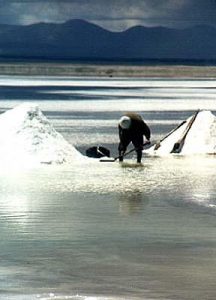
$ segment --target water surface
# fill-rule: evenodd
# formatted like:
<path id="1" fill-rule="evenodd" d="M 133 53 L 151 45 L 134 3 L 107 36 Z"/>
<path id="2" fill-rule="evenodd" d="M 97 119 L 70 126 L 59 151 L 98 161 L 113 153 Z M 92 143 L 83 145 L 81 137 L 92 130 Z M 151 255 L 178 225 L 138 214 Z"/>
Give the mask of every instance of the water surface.
<path id="1" fill-rule="evenodd" d="M 215 160 L 213 156 L 191 156 L 189 157 L 144 158 L 142 167 L 133 168 L 115 163 L 90 162 L 85 164 L 79 160 L 72 165 L 56 166 L 44 166 L 40 168 L 19 170 L 7 169 L 0 171 L 0 224 L 1 228 L 0 239 L 1 258 L 0 267 L 1 286 L 0 295 L 1 299 L 126 299 L 212 300 L 216 298 L 215 284 L 216 266 L 216 214 Z M 216 87 L 215 80 L 206 80 L 114 79 L 40 78 L 1 77 L 0 103 L 2 111 L 26 100 L 37 102 L 44 113 L 69 142 L 73 143 L 83 154 L 90 145 L 102 144 L 110 148 L 112 155 L 116 155 L 118 139 L 116 124 L 123 111 L 128 110 L 139 111 L 145 118 L 152 130 L 152 140 L 157 140 L 199 108 L 215 110 L 214 94 Z M 127 159 L 132 162 L 136 158 L 132 155 Z"/>

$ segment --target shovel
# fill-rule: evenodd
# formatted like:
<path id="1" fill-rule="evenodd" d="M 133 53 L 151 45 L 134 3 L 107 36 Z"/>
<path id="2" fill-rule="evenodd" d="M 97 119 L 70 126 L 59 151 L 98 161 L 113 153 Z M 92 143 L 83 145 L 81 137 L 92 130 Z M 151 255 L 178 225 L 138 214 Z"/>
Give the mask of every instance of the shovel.
<path id="1" fill-rule="evenodd" d="M 161 142 L 165 140 L 167 138 L 178 129 L 184 124 L 186 123 L 186 121 L 182 121 L 179 125 L 172 130 L 158 142 L 155 144 L 154 149 L 154 150 L 158 150 L 161 146 Z"/>
<path id="2" fill-rule="evenodd" d="M 120 157 L 124 157 L 137 150 L 137 148 L 134 148 L 132 149 L 124 154 L 125 155 L 120 155 L 116 157 L 112 158 L 107 158 L 109 157 L 103 158 L 102 159 L 101 157 L 100 162 L 114 162 L 120 158 Z M 148 141 L 149 142 L 146 142 L 142 145 L 144 146 L 152 144 Z"/>
<path id="3" fill-rule="evenodd" d="M 197 116 L 200 111 L 201 110 L 197 110 L 197 111 L 194 115 L 190 120 L 188 123 L 188 124 L 184 132 L 182 137 L 174 144 L 173 148 L 170 153 L 179 153 L 181 152 L 185 142 L 185 140 Z"/>

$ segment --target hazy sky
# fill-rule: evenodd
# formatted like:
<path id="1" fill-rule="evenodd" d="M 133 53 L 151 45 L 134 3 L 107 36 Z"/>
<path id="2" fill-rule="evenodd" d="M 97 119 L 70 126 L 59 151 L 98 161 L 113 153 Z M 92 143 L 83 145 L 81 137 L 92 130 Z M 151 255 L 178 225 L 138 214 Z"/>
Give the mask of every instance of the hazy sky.
<path id="1" fill-rule="evenodd" d="M 157 26 L 159 25 L 173 27 L 187 27 L 192 25 L 207 24 L 216 26 L 216 0 L 0 0 L 0 23 L 9 24 L 31 24 L 37 22 L 62 22 L 75 18 L 84 19 L 102 26 L 111 30 L 122 30 L 135 25 Z"/>

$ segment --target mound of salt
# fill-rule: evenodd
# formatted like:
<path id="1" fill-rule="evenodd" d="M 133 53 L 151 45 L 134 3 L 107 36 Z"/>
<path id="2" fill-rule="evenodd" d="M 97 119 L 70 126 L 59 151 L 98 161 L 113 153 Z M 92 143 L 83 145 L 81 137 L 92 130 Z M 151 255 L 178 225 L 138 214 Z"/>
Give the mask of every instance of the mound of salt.
<path id="1" fill-rule="evenodd" d="M 0 115 L 0 162 L 13 164 L 20 163 L 18 164 L 45 163 L 60 163 L 78 160 L 80 159 L 85 157 L 80 153 L 70 144 L 63 138 L 63 136 L 56 131 L 48 120 L 43 114 L 37 105 L 34 104 L 24 103 Z"/>
<path id="2" fill-rule="evenodd" d="M 214 154 L 216 151 L 216 117 L 209 111 L 200 111 L 197 116 L 192 126 L 187 135 L 185 140 L 184 145 L 180 154 L 184 155 L 199 154 Z M 160 147 L 156 150 L 154 149 L 155 145 L 154 145 L 149 149 L 145 151 L 147 153 L 151 155 L 165 155 L 169 154 L 172 150 L 175 143 L 180 140 L 184 133 L 187 127 L 188 123 L 192 117 L 190 117 L 185 121 L 187 122 L 160 143 Z"/>

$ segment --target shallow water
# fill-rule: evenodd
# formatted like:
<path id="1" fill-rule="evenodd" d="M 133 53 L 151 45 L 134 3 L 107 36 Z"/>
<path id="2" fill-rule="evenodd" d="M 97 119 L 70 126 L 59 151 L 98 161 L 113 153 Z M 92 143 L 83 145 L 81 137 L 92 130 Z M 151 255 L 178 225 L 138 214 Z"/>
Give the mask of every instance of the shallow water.
<path id="1" fill-rule="evenodd" d="M 74 165 L 54 166 L 43 166 L 39 168 L 18 170 L 12 169 L 0 170 L 0 223 L 1 229 L 0 238 L 0 299 L 71 299 L 80 300 L 147 299 L 212 300 L 216 298 L 215 284 L 216 266 L 216 191 L 214 179 L 215 169 L 215 156 L 190 156 L 188 157 L 144 158 L 143 166 L 134 168 L 116 163 L 104 163 L 96 161 L 85 163 L 78 161 Z M 116 124 L 123 110 L 136 110 L 141 112 L 151 127 L 153 133 L 152 140 L 156 140 L 197 109 L 200 102 L 203 108 L 215 110 L 215 105 L 211 96 L 216 86 L 216 82 L 212 80 L 138 80 L 103 80 L 55 78 L 42 79 L 46 90 L 41 90 L 41 81 L 36 85 L 36 79 L 10 77 L 6 79 L 8 90 L 0 89 L 1 109 L 4 110 L 27 98 L 26 93 L 27 82 L 29 100 L 37 101 L 45 114 L 60 132 L 84 154 L 86 148 L 99 143 L 108 146 L 115 156 L 118 139 Z M 185 87 L 190 90 L 190 99 L 183 98 Z M 58 98 L 54 101 L 46 99 L 53 95 L 53 87 Z M 103 90 L 103 97 L 98 96 L 97 82 Z M 202 95 L 203 100 L 197 103 L 197 94 Z M 16 97 L 10 98 L 16 87 Z M 127 160 L 133 163 L 135 158 L 131 156 Z M 89 99 L 89 84 L 91 88 L 91 99 Z M 4 86 L 4 77 L 0 84 Z M 157 100 L 154 92 L 158 91 Z M 61 82 L 61 89 L 57 86 Z"/>

